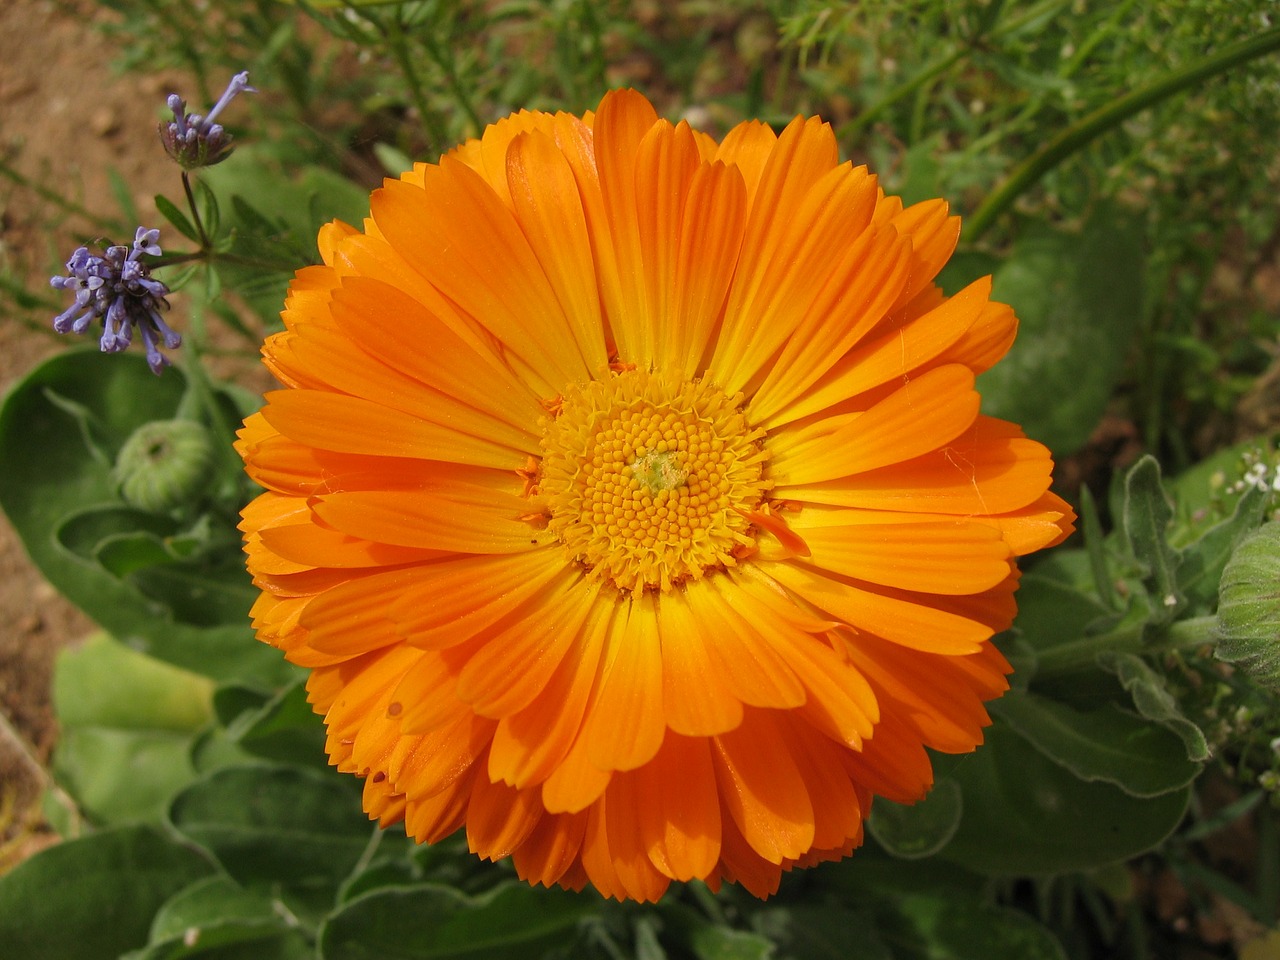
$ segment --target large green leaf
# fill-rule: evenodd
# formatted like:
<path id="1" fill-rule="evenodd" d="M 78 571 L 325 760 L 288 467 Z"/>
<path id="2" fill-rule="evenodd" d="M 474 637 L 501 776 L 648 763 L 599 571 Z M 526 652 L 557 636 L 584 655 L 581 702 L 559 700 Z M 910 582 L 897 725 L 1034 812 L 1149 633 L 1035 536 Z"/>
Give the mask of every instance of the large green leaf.
<path id="1" fill-rule="evenodd" d="M 1084 782 L 1003 725 L 997 724 L 987 730 L 987 744 L 971 755 L 948 765 L 947 774 L 959 782 L 964 793 L 964 815 L 956 833 L 940 855 L 974 870 L 995 875 L 1043 874 L 1089 869 L 1137 855 L 1159 844 L 1180 822 L 1189 798 L 1190 788 L 1172 791 L 1152 799 L 1138 799 L 1105 782 Z"/>
<path id="2" fill-rule="evenodd" d="M 351 901 L 325 923 L 320 936 L 320 955 L 323 960 L 504 960 L 515 957 L 534 959 L 550 947 L 564 940 L 580 919 L 595 911 L 600 903 L 594 896 L 532 887 L 513 881 L 478 897 L 470 897 L 452 888 L 430 884 L 376 891 Z"/>
<path id="3" fill-rule="evenodd" d="M 196 851 L 176 843 L 156 829 L 133 825 L 99 833 L 52 847 L 25 861 L 0 878 L 0 943 L 6 956 L 28 960 L 115 960 L 122 952 L 145 945 L 154 914 L 173 892 L 213 872 L 213 866 Z"/>
<path id="4" fill-rule="evenodd" d="M 323 767 L 329 765 L 325 749 L 325 732 L 322 718 L 315 713 L 308 701 L 304 678 L 299 678 L 294 683 L 282 689 L 259 707 L 243 710 L 228 725 L 228 734 L 246 751 L 264 759 L 303 764 L 310 762 Z"/>
<path id="5" fill-rule="evenodd" d="M 373 827 L 362 811 L 350 778 L 296 767 L 255 764 L 218 768 L 196 781 L 175 798 L 170 811 L 171 820 L 181 833 L 211 852 L 235 880 L 246 884 L 263 883 L 315 888 L 333 887 L 352 871 L 368 844 Z"/>
<path id="6" fill-rule="evenodd" d="M 1198 776 L 1201 766 L 1189 759 L 1180 737 L 1163 725 L 1149 721 L 1110 704 L 1086 713 L 1047 698 L 1025 693 L 1009 695 L 990 705 L 990 710 L 1044 754 L 1083 780 L 1107 782 L 1136 797 L 1153 797 L 1184 788 Z"/>
<path id="7" fill-rule="evenodd" d="M 1011 304 L 1021 320 L 1018 339 L 1004 360 L 978 378 L 985 412 L 1020 423 L 1029 435 L 1044 442 L 1058 455 L 1068 454 L 1083 446 L 1103 414 L 1121 374 L 1129 342 L 1143 308 L 1143 256 L 1141 235 L 1134 225 L 1110 210 L 1100 210 L 1078 234 L 1042 226 L 1029 229 L 994 275 L 993 298 Z"/>
<path id="8" fill-rule="evenodd" d="M 854 910 L 830 904 L 795 904 L 767 908 L 757 913 L 753 919 L 755 928 L 777 946 L 775 950 L 759 954 L 737 953 L 706 954 L 698 953 L 699 960 L 776 960 L 890 960 L 894 956 L 876 933 L 874 917 L 866 910 Z"/>
<path id="9" fill-rule="evenodd" d="M 52 693 L 62 732 L 53 760 L 53 772 L 60 785 L 70 793 L 90 820 L 100 824 L 145 820 L 160 821 L 172 795 L 195 775 L 187 756 L 193 735 L 210 720 L 210 680 L 139 654 L 100 633 L 58 655 Z"/>
<path id="10" fill-rule="evenodd" d="M 150 946 L 125 956 L 122 960 L 184 960 L 201 957 L 216 957 L 220 960 L 311 960 L 315 950 L 281 902 L 263 892 L 242 888 L 225 876 L 215 875 L 188 886 L 169 899 L 156 914 L 150 932 Z"/>
<path id="11" fill-rule="evenodd" d="M 253 640 L 247 613 L 254 593 L 240 567 L 231 515 L 223 521 L 228 530 L 222 548 L 185 568 L 163 565 L 137 569 L 140 545 L 135 542 L 127 559 L 119 554 L 121 539 L 150 532 L 165 538 L 175 533 L 172 517 L 145 521 L 122 503 L 110 472 L 114 456 L 134 430 L 150 420 L 172 418 L 187 394 L 186 380 L 178 367 L 154 377 L 142 357 L 129 354 L 107 356 L 88 350 L 67 352 L 44 362 L 15 385 L 0 408 L 0 503 L 36 565 L 55 588 L 123 643 L 174 664 L 216 677 L 252 676 L 279 677 L 287 673 L 276 652 Z M 218 394 L 225 420 L 236 422 L 251 401 L 235 390 Z M 189 570 L 185 582 L 153 571 Z M 228 458 L 225 469 L 238 471 Z"/>

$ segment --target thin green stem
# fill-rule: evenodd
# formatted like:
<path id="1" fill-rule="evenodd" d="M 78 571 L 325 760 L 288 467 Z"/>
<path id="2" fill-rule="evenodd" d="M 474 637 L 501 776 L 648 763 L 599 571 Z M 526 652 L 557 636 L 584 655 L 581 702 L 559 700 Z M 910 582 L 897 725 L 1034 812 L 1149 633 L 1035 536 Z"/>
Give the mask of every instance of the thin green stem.
<path id="1" fill-rule="evenodd" d="M 1138 112 L 1229 69 L 1280 48 L 1280 25 L 1228 46 L 1194 64 L 1172 72 L 1152 83 L 1131 92 L 1094 111 L 1062 131 L 1014 169 L 1002 184 L 989 195 L 965 225 L 965 241 L 972 242 L 979 238 L 1002 212 L 1046 173 L 1062 162 L 1077 150 Z"/>
<path id="2" fill-rule="evenodd" d="M 197 233 L 202 251 L 209 251 L 212 245 L 204 227 L 191 185 L 188 171 L 182 170 L 181 177 L 183 188 Z"/>
<path id="3" fill-rule="evenodd" d="M 1217 617 L 1210 615 L 1178 621 L 1168 626 L 1158 638 L 1153 641 L 1144 635 L 1144 624 L 1135 624 L 1057 645 L 1039 652 L 1036 671 L 1037 678 L 1068 673 L 1079 668 L 1091 666 L 1099 654 L 1106 652 L 1163 652 L 1196 648 L 1214 642 Z"/>

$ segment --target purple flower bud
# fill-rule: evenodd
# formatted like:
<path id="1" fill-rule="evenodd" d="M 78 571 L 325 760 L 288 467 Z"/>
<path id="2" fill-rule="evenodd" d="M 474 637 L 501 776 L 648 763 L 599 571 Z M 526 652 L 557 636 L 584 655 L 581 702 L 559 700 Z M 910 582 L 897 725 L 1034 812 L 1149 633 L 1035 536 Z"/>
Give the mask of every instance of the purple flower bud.
<path id="1" fill-rule="evenodd" d="M 165 102 L 174 115 L 174 121 L 160 123 L 158 127 L 160 137 L 167 153 L 185 169 L 189 170 L 216 164 L 227 158 L 232 151 L 232 137 L 224 131 L 222 126 L 213 122 L 216 116 L 241 92 L 258 92 L 248 85 L 247 70 L 234 76 L 222 95 L 207 115 L 186 113 L 186 102 L 176 94 L 171 94 Z"/>

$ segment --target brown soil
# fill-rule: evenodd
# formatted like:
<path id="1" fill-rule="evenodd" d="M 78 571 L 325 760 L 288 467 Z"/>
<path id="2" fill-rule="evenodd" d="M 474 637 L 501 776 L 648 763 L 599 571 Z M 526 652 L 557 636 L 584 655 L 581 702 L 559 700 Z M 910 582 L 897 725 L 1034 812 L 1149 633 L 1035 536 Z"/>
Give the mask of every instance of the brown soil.
<path id="1" fill-rule="evenodd" d="M 97 214 L 119 213 L 110 192 L 108 170 L 115 169 L 134 192 L 137 209 L 157 223 L 153 195 L 172 186 L 173 170 L 152 132 L 173 79 L 162 75 L 119 75 L 112 69 L 113 47 L 94 27 L 93 17 L 104 15 L 90 4 L 81 18 L 46 0 L 7 0 L 0 4 L 0 154 L 28 180 L 53 186 Z M 49 694 L 52 664 L 59 648 L 88 632 L 92 624 L 53 590 L 30 563 L 6 519 L 0 518 L 0 871 L 40 840 L 30 835 L 44 777 L 38 764 L 46 759 L 56 735 Z M 91 225 L 65 217 L 35 193 L 0 178 L 0 267 L 28 280 L 28 289 L 40 290 L 77 243 L 96 235 Z M 42 323 L 38 328 L 8 315 L 0 319 L 0 392 L 6 391 L 35 363 L 67 345 Z"/>

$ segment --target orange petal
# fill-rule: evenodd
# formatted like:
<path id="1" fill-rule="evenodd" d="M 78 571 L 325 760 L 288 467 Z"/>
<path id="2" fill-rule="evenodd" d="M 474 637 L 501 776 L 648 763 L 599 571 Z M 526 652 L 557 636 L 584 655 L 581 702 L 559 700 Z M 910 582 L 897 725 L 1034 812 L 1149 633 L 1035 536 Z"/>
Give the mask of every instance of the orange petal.
<path id="1" fill-rule="evenodd" d="M 1009 575 L 1011 552 L 997 531 L 979 521 L 924 521 L 915 523 L 878 523 L 856 522 L 849 525 L 814 527 L 802 531 L 814 554 L 809 562 L 815 567 L 884 586 L 947 595 L 978 593 L 998 585 Z M 848 511 L 851 521 L 858 514 Z"/>
<path id="2" fill-rule="evenodd" d="M 721 824 L 720 805 L 709 739 L 701 737 L 687 737 L 669 733 L 654 760 L 637 770 L 615 779 L 626 777 L 635 793 L 635 806 L 641 840 L 653 865 L 671 879 L 683 881 L 710 876 L 720 856 Z"/>
<path id="3" fill-rule="evenodd" d="M 608 621 L 598 613 L 591 624 L 576 638 L 543 691 L 522 711 L 502 718 L 495 732 L 489 760 L 489 777 L 520 787 L 542 782 L 564 761 L 578 736 L 591 693 L 595 685 L 603 646 L 603 630 L 600 623 Z"/>
<path id="4" fill-rule="evenodd" d="M 354 276 L 345 278 L 334 293 L 331 309 L 334 325 L 350 347 L 368 352 L 387 367 L 430 389 L 417 391 L 425 398 L 420 403 L 439 404 L 442 396 L 453 406 L 464 404 L 535 440 L 539 434 L 538 421 L 543 412 L 536 399 L 503 362 L 500 356 L 491 351 L 480 351 L 413 296 L 382 280 Z M 430 349 L 413 349 L 412 344 L 430 344 Z"/>
<path id="5" fill-rule="evenodd" d="M 518 876 L 525 881 L 550 886 L 560 881 L 577 861 L 586 829 L 588 814 L 584 811 L 576 814 L 544 814 L 533 830 L 513 852 L 513 862 Z"/>
<path id="6" fill-rule="evenodd" d="M 798 857 L 812 846 L 814 837 L 814 812 L 805 784 L 784 733 L 766 712 L 750 709 L 738 729 L 713 738 L 717 780 L 721 797 L 734 822 L 749 845 L 758 855 L 770 863 L 781 864 L 784 859 Z"/>
<path id="7" fill-rule="evenodd" d="M 557 576 L 578 576 L 567 569 L 562 555 L 557 550 L 531 550 L 524 553 L 455 558 L 422 567 L 419 573 L 387 607 L 387 616 L 396 623 L 408 642 L 423 648 L 446 647 L 472 638 L 544 591 Z"/>
<path id="8" fill-rule="evenodd" d="M 687 380 L 697 376 L 707 365 L 713 335 L 722 315 L 726 297 L 733 277 L 743 236 L 747 204 L 746 188 L 739 170 L 716 163 L 699 168 L 691 180 L 680 229 L 671 299 L 665 319 L 677 316 L 679 323 L 665 322 L 661 340 L 666 361 L 680 370 Z"/>
<path id="9" fill-rule="evenodd" d="M 571 326 L 578 353 L 588 371 L 601 369 L 608 363 L 599 298 L 595 281 L 595 269 L 583 203 L 570 163 L 548 133 L 532 132 L 517 136 L 511 143 L 505 174 L 517 219 Z"/>
<path id="10" fill-rule="evenodd" d="M 777 563 L 760 565 L 765 572 L 805 601 L 829 615 L 838 618 L 858 633 L 869 632 L 902 645 L 929 652 L 951 655 L 963 655 L 976 652 L 994 631 L 989 625 L 931 605 L 932 595 L 915 594 L 862 584 L 855 585 L 825 572 L 801 564 Z"/>
<path id="11" fill-rule="evenodd" d="M 472 788 L 466 816 L 466 827 L 469 850 L 492 862 L 508 856 L 528 838 L 545 815 L 537 791 L 532 789 L 517 790 L 503 783 L 492 783 L 480 772 Z"/>
<path id="12" fill-rule="evenodd" d="M 663 707 L 663 668 L 655 599 L 648 593 L 639 600 L 631 601 L 625 627 L 616 623 L 607 638 L 599 693 L 589 711 L 582 732 L 590 761 L 602 770 L 629 770 L 648 762 L 659 749 L 666 725 Z"/>
<path id="13" fill-rule="evenodd" d="M 384 543 L 427 549 L 482 554 L 510 554 L 532 550 L 550 538 L 545 530 L 538 530 L 519 518 L 528 505 L 519 497 L 488 489 L 457 484 L 443 496 L 403 491 L 353 491 L 320 496 L 313 499 L 312 508 L 318 518 L 335 529 Z"/>
<path id="14" fill-rule="evenodd" d="M 690 609 L 701 630 L 708 657 L 729 693 L 744 704 L 783 709 L 799 707 L 805 700 L 804 688 L 787 661 L 760 633 L 761 624 L 748 619 L 743 610 L 741 591 L 733 584 L 728 584 L 724 596 L 717 589 L 712 577 L 690 585 L 686 594 Z"/>
<path id="15" fill-rule="evenodd" d="M 508 716 L 527 707 L 547 685 L 582 630 L 590 609 L 597 599 L 597 590 L 580 582 L 562 580 L 556 590 L 544 592 L 533 614 L 493 634 L 463 668 L 458 680 L 457 695 L 481 715 L 497 718 Z"/>
<path id="16" fill-rule="evenodd" d="M 1049 485 L 1052 465 L 1048 450 L 1040 444 L 1022 437 L 1016 426 L 980 415 L 969 430 L 940 448 L 912 459 L 828 481 L 778 484 L 777 495 L 791 499 L 871 510 L 908 510 L 921 513 L 979 516 L 1016 511 L 1038 500 Z"/>
<path id="17" fill-rule="evenodd" d="M 523 466 L 528 454 L 358 397 L 314 390 L 268 391 L 262 415 L 280 433 L 299 443 L 330 451 L 381 456 L 420 458 L 490 467 L 513 471 Z"/>
<path id="18" fill-rule="evenodd" d="M 809 426 L 796 429 L 788 427 L 770 434 L 770 445 L 774 456 L 769 469 L 778 487 L 810 484 L 838 478 L 914 458 L 955 440 L 976 420 L 980 398 L 973 388 L 973 374 L 961 365 L 948 365 L 927 372 L 892 393 L 863 413 L 826 417 Z"/>
<path id="19" fill-rule="evenodd" d="M 724 683 L 714 661 L 708 651 L 705 636 L 708 626 L 695 616 L 683 592 L 671 591 L 659 597 L 657 604 L 663 675 L 663 699 L 666 722 L 672 731 L 689 736 L 707 736 L 731 730 L 742 721 L 742 705 Z"/>
<path id="20" fill-rule="evenodd" d="M 990 277 L 976 282 L 921 316 L 884 333 L 846 353 L 809 390 L 769 426 L 792 421 L 821 411 L 845 399 L 895 381 L 908 382 L 914 372 L 955 345 L 974 324 L 989 301 Z M 949 362 L 960 362 L 948 354 Z"/>

